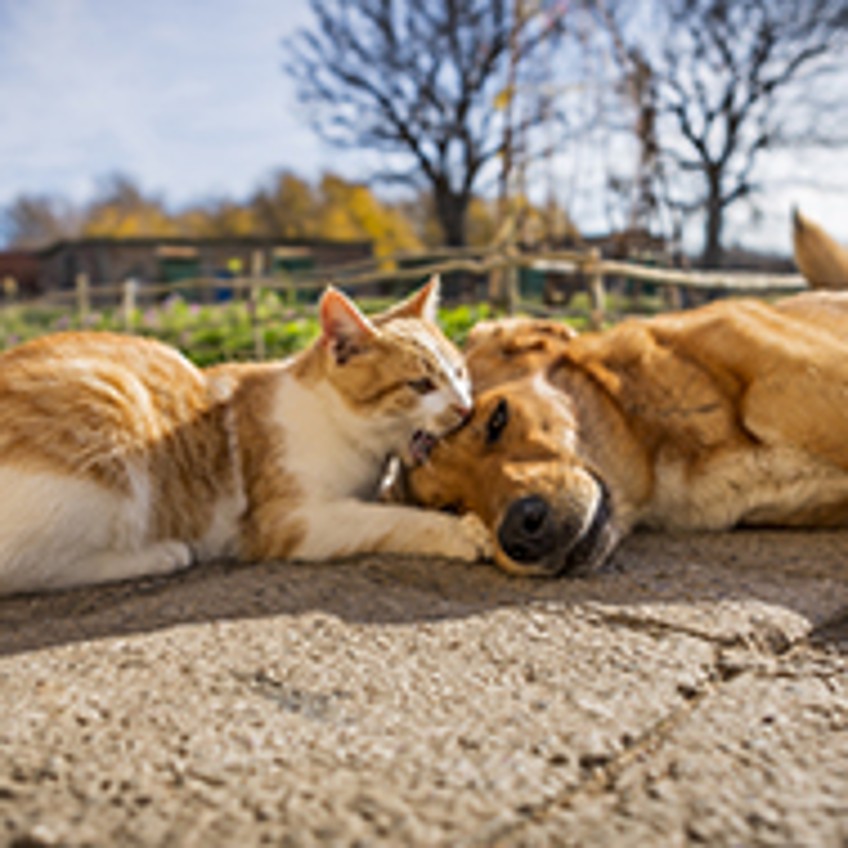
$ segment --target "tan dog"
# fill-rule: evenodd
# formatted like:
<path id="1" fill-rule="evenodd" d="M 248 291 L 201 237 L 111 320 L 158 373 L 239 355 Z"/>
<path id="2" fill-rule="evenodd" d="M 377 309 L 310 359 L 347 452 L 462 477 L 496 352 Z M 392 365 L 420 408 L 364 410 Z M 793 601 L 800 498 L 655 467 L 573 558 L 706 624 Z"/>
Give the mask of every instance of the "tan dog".
<path id="1" fill-rule="evenodd" d="M 739 525 L 848 526 L 848 294 L 803 294 L 772 306 L 749 300 L 724 301 L 688 312 L 627 321 L 606 332 L 577 336 L 554 322 L 515 320 L 482 324 L 472 332 L 467 353 L 478 401 L 471 422 L 435 447 L 428 462 L 413 470 L 407 480 L 414 501 L 450 511 L 478 513 L 496 538 L 496 561 L 509 572 L 552 575 L 585 572 L 601 563 L 623 536 L 636 526 L 681 530 L 723 530 Z"/>

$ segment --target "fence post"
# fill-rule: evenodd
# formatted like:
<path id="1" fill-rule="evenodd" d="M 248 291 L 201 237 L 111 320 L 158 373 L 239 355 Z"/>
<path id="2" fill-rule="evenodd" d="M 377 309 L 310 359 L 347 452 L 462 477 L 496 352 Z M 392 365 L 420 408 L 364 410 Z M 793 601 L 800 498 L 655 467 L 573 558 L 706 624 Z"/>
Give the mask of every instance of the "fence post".
<path id="1" fill-rule="evenodd" d="M 297 286 L 291 273 L 287 271 L 278 272 L 274 275 L 281 278 L 281 282 L 283 283 L 282 294 L 283 301 L 286 306 L 292 308 L 296 307 L 298 299 Z"/>
<path id="2" fill-rule="evenodd" d="M 683 295 L 681 287 L 677 285 L 670 285 L 665 288 L 665 304 L 667 308 L 676 311 L 683 308 Z"/>
<path id="3" fill-rule="evenodd" d="M 588 287 L 591 306 L 590 323 L 593 329 L 602 329 L 605 315 L 605 294 L 603 273 L 601 265 L 601 254 L 599 248 L 591 248 L 589 252 L 589 260 L 585 267 L 588 278 Z"/>
<path id="4" fill-rule="evenodd" d="M 128 278 L 123 282 L 122 305 L 122 309 L 123 325 L 126 332 L 133 332 L 136 306 L 137 282 L 134 278 Z"/>
<path id="5" fill-rule="evenodd" d="M 254 345 L 254 355 L 257 360 L 262 361 L 266 358 L 266 351 L 264 337 L 259 316 L 259 309 L 261 297 L 261 287 L 264 264 L 262 252 L 257 250 L 252 253 L 250 286 L 248 308 L 252 329 Z"/>
<path id="6" fill-rule="evenodd" d="M 16 300 L 18 294 L 19 288 L 17 279 L 10 275 L 3 278 L 3 291 L 4 301 L 7 306 Z"/>
<path id="7" fill-rule="evenodd" d="M 502 261 L 490 269 L 488 277 L 488 292 L 490 303 L 495 306 L 506 310 L 509 315 L 514 314 L 520 299 L 519 282 L 519 272 L 515 261 L 518 255 L 515 249 L 507 246 L 500 255 Z"/>
<path id="8" fill-rule="evenodd" d="M 80 324 L 84 326 L 88 318 L 90 310 L 89 281 L 88 275 L 84 272 L 80 272 L 76 276 L 75 280 L 78 316 L 80 321 Z"/>
<path id="9" fill-rule="evenodd" d="M 506 275 L 505 288 L 507 314 L 514 315 L 520 301 L 520 270 L 515 261 L 517 257 L 517 251 L 513 248 L 507 251 L 507 256 L 510 261 L 509 265 L 505 270 Z"/>

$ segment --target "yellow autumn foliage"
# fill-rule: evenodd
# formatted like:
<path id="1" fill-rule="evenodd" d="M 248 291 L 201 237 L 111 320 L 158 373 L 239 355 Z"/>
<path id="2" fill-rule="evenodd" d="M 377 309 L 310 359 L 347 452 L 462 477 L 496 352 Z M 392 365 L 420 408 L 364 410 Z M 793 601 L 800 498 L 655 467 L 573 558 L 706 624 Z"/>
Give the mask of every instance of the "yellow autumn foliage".
<path id="1" fill-rule="evenodd" d="M 176 222 L 161 209 L 146 205 L 128 209 L 110 204 L 105 204 L 97 207 L 89 216 L 83 225 L 83 235 L 90 237 L 131 238 L 173 236 L 178 235 L 179 229 Z"/>
<path id="2" fill-rule="evenodd" d="M 396 208 L 383 203 L 365 185 L 349 182 L 334 174 L 324 174 L 319 187 L 320 200 L 319 229 L 322 236 L 328 238 L 351 238 L 368 239 L 373 241 L 375 256 L 380 259 L 399 252 L 420 250 L 422 245 L 409 220 Z"/>
<path id="3" fill-rule="evenodd" d="M 317 200 L 313 189 L 308 182 L 289 171 L 283 171 L 274 176 L 269 184 L 258 191 L 249 203 L 256 218 L 257 233 L 271 237 L 291 239 L 320 237 L 316 215 Z"/>
<path id="4" fill-rule="evenodd" d="M 373 243 L 375 258 L 386 261 L 391 255 L 439 247 L 445 242 L 432 197 L 424 192 L 406 203 L 390 203 L 379 199 L 366 184 L 350 181 L 334 173 L 325 173 L 315 184 L 289 171 L 277 172 L 249 198 L 242 202 L 229 199 L 209 201 L 172 213 L 157 198 L 143 194 L 131 179 L 118 176 L 106 185 L 106 192 L 86 209 L 81 234 L 91 237 L 127 238 L 188 237 L 215 238 L 259 236 L 274 239 L 368 240 Z M 512 200 L 513 221 L 519 239 L 528 245 L 549 240 L 571 224 L 562 210 L 553 210 L 560 215 L 559 226 L 552 225 L 550 210 L 537 207 L 524 197 Z M 486 247 L 502 237 L 498 202 L 474 196 L 467 207 L 466 238 L 470 247 Z"/>

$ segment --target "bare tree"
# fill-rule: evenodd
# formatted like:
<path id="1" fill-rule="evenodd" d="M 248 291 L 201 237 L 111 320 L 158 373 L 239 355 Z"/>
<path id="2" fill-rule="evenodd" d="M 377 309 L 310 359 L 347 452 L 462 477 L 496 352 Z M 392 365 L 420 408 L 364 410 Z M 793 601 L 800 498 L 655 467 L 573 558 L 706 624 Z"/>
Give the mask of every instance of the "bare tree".
<path id="1" fill-rule="evenodd" d="M 561 3 L 539 2 L 523 14 L 514 14 L 522 5 L 497 0 L 309 0 L 316 24 L 287 43 L 287 71 L 296 83 L 300 101 L 310 109 L 313 125 L 324 137 L 337 144 L 372 150 L 384 155 L 385 168 L 376 176 L 428 186 L 448 245 L 465 244 L 468 204 L 486 166 L 505 149 L 504 117 L 523 70 L 548 38 L 559 31 L 562 19 Z M 520 115 L 529 125 L 540 120 L 540 110 L 523 108 Z"/>
<path id="2" fill-rule="evenodd" d="M 2 227 L 7 243 L 14 248 L 29 249 L 36 249 L 62 238 L 71 237 L 79 232 L 79 215 L 70 204 L 59 198 L 47 195 L 31 195 L 25 194 L 17 197 L 2 212 Z"/>
<path id="3" fill-rule="evenodd" d="M 828 91 L 827 76 L 845 72 L 844 57 L 840 52 L 848 43 L 848 6 L 844 0 L 658 0 L 644 7 L 650 14 L 623 22 L 600 0 L 593 4 L 611 31 L 625 75 L 651 81 L 642 91 L 640 107 L 652 116 L 650 145 L 656 146 L 657 165 L 652 177 L 663 185 L 659 192 L 670 206 L 685 213 L 702 213 L 705 226 L 701 263 L 710 268 L 722 263 L 723 231 L 727 209 L 761 189 L 757 171 L 766 152 L 789 147 L 807 148 L 841 141 L 834 117 L 845 99 L 841 89 Z"/>

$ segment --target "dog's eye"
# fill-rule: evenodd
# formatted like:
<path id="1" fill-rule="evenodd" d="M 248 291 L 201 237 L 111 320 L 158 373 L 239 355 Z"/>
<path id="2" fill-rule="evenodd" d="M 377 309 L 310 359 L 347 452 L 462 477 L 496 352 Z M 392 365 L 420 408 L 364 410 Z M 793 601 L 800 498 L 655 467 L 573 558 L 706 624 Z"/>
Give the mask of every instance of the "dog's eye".
<path id="1" fill-rule="evenodd" d="M 457 501 L 456 501 L 440 506 L 440 511 L 451 515 L 460 516 L 465 511 L 462 503 Z"/>
<path id="2" fill-rule="evenodd" d="M 432 379 L 428 377 L 424 377 L 409 381 L 408 385 L 417 393 L 423 395 L 433 392 L 436 388 L 436 386 Z"/>
<path id="3" fill-rule="evenodd" d="M 508 423 L 509 417 L 509 410 L 507 400 L 501 399 L 490 416 L 486 425 L 486 445 L 492 445 L 498 441 Z"/>

